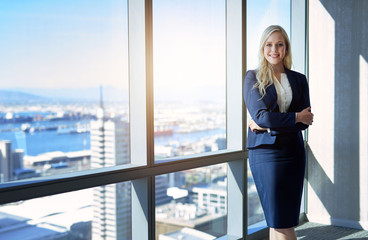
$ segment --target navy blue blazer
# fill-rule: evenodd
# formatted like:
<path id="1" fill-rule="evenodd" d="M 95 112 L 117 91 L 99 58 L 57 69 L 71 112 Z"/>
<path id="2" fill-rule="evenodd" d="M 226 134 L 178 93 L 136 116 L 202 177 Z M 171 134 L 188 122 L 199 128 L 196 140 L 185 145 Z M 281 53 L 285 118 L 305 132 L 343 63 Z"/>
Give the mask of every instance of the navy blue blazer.
<path id="1" fill-rule="evenodd" d="M 302 123 L 295 123 L 296 112 L 299 112 L 310 106 L 309 90 L 307 81 L 305 75 L 285 68 L 286 73 L 292 90 L 292 101 L 288 110 L 288 112 L 284 113 L 279 112 L 279 107 L 277 103 L 277 93 L 274 84 L 270 85 L 266 90 L 266 94 L 262 99 L 258 89 L 253 87 L 257 80 L 255 70 L 251 70 L 247 72 L 244 81 L 244 99 L 249 113 L 257 125 L 261 127 L 270 129 L 270 133 L 266 131 L 258 131 L 252 132 L 249 128 L 246 147 L 249 149 L 255 148 L 264 145 L 273 145 L 275 142 L 276 136 L 291 133 L 295 133 L 301 136 L 301 131 L 306 129 L 309 126 Z"/>

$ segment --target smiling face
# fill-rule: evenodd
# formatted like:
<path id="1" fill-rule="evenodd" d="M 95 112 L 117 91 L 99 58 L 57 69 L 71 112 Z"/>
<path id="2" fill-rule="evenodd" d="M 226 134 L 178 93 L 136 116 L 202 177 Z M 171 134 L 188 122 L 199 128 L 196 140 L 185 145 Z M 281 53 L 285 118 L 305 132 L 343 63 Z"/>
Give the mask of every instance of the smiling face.
<path id="1" fill-rule="evenodd" d="M 274 31 L 265 42 L 263 50 L 264 56 L 269 63 L 275 68 L 273 69 L 283 69 L 283 61 L 286 54 L 286 44 L 285 40 L 283 36 L 279 31 Z"/>

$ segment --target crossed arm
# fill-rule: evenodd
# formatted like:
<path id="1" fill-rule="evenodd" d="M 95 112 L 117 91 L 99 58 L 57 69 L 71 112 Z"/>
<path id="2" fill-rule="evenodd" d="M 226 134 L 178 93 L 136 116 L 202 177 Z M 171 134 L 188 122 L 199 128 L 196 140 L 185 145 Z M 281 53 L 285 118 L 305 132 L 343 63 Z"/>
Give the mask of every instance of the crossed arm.
<path id="1" fill-rule="evenodd" d="M 306 125 L 312 125 L 313 121 L 313 114 L 311 111 L 311 107 L 308 107 L 306 108 L 300 112 L 297 112 L 296 114 L 296 118 L 295 123 L 302 123 Z M 251 130 L 253 132 L 257 130 L 258 131 L 268 131 L 268 129 L 267 128 L 263 128 L 257 125 L 257 123 L 252 119 L 248 125 L 248 126 Z M 299 129 L 302 130 L 304 129 Z"/>
<path id="2" fill-rule="evenodd" d="M 275 135 L 286 132 L 293 132 L 303 130 L 313 123 L 313 114 L 311 111 L 308 86 L 306 80 L 302 81 L 303 95 L 299 97 L 301 97 L 300 105 L 299 109 L 303 109 L 298 112 L 286 112 L 288 113 L 274 112 L 269 110 L 266 105 L 258 90 L 253 87 L 256 78 L 253 72 L 248 72 L 245 80 L 246 80 L 244 87 L 244 96 L 245 102 L 252 119 L 249 124 L 249 128 L 253 131 L 265 131 L 270 130 L 271 135 Z"/>

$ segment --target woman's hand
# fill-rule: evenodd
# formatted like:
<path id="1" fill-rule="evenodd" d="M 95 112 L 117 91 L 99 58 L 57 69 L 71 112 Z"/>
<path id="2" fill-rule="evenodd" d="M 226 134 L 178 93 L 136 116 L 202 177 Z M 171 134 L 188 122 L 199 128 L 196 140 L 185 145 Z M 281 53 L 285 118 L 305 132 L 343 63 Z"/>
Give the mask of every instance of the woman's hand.
<path id="1" fill-rule="evenodd" d="M 267 131 L 267 129 L 265 128 L 263 128 L 259 126 L 258 126 L 252 119 L 248 125 L 249 129 L 250 128 L 252 132 L 259 131 Z"/>
<path id="2" fill-rule="evenodd" d="M 296 123 L 300 122 L 307 125 L 312 125 L 313 121 L 314 115 L 311 111 L 311 107 L 307 107 L 309 108 L 306 108 L 300 112 L 297 113 L 296 118 Z"/>

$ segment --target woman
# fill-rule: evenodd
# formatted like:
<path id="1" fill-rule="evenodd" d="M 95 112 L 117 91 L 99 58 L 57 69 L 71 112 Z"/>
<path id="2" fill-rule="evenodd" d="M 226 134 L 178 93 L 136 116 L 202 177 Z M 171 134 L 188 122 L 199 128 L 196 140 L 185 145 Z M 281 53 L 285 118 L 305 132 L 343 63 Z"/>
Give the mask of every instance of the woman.
<path id="1" fill-rule="evenodd" d="M 290 70 L 292 63 L 289 39 L 284 29 L 280 26 L 272 25 L 265 30 L 261 39 L 259 51 L 259 67 L 255 70 L 247 71 L 244 82 L 244 100 L 252 119 L 249 124 L 247 144 L 250 166 L 265 215 L 267 224 L 270 228 L 270 239 L 296 239 L 294 227 L 298 225 L 305 168 L 305 152 L 303 139 L 301 131 L 312 125 L 313 117 L 311 111 L 308 86 L 306 78 L 303 74 Z"/>

